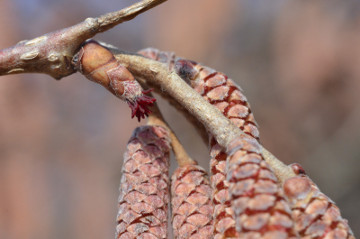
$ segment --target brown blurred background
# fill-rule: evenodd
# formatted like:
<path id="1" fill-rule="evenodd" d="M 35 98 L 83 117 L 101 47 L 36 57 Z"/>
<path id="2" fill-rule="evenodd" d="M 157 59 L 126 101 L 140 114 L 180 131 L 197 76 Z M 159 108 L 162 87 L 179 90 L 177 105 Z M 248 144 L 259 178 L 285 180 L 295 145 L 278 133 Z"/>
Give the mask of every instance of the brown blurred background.
<path id="1" fill-rule="evenodd" d="M 241 85 L 251 104 L 260 129 L 262 143 L 285 163 L 300 162 L 322 190 L 338 204 L 344 217 L 348 219 L 355 235 L 360 235 L 360 66 L 360 2 L 353 0 L 325 0 L 321 1 L 285 0 L 248 0 L 244 1 L 202 0 L 170 1 L 95 38 L 133 52 L 148 46 L 175 52 L 180 56 L 198 61 L 224 72 Z M 34 74 L 0 77 L 0 239 L 93 238 L 114 238 L 115 222 L 122 156 L 127 140 L 138 123 L 130 118 L 130 111 L 125 103 L 121 102 L 101 87 L 76 74 L 58 81 L 44 75 Z M 8 47 L 23 39 L 30 39 L 51 31 L 75 24 L 90 16 L 94 17 L 130 5 L 136 1 L 118 0 L 0 0 L 0 48 Z M 183 142 L 191 155 L 207 167 L 208 156 L 206 147 L 186 120 L 164 102 L 159 99 L 164 114 Z"/>

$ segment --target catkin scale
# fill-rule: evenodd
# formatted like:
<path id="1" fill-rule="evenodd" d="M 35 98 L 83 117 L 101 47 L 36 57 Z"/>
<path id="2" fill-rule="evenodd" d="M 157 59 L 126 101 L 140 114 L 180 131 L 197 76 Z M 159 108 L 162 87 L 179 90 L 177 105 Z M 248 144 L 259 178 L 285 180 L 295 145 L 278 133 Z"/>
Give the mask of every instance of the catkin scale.
<path id="1" fill-rule="evenodd" d="M 197 165 L 186 165 L 178 167 L 173 174 L 171 182 L 172 223 L 173 227 L 174 235 L 176 239 L 209 239 L 213 238 L 213 205 L 211 200 L 212 192 L 206 172 L 204 169 Z"/>
<path id="2" fill-rule="evenodd" d="M 255 139 L 245 135 L 232 141 L 227 149 L 227 180 L 229 183 L 229 192 L 231 200 L 231 205 L 235 215 L 235 223 L 240 238 L 271 238 L 276 239 L 296 237 L 296 233 L 293 228 L 292 214 L 289 206 L 279 186 L 278 180 L 273 172 L 262 156 L 259 142 Z"/>
<path id="3" fill-rule="evenodd" d="M 298 164 L 291 164 L 290 166 L 297 176 L 287 179 L 283 185 L 284 191 L 290 205 L 295 225 L 295 229 L 302 238 L 320 238 L 333 239 L 338 238 L 351 239 L 355 238 L 348 224 L 347 220 L 342 218 L 339 209 L 332 200 L 322 193 L 315 183 L 305 174 L 305 170 Z"/>
<path id="4" fill-rule="evenodd" d="M 116 96 L 121 99 L 127 102 L 132 111 L 132 117 L 136 116 L 139 121 L 152 112 L 147 108 L 155 102 L 155 98 L 144 95 L 152 90 L 144 91 L 131 73 L 126 67 L 120 64 L 109 50 L 94 41 L 89 41 L 83 45 L 77 54 L 73 57 L 73 65 L 90 80 L 103 86 Z"/>

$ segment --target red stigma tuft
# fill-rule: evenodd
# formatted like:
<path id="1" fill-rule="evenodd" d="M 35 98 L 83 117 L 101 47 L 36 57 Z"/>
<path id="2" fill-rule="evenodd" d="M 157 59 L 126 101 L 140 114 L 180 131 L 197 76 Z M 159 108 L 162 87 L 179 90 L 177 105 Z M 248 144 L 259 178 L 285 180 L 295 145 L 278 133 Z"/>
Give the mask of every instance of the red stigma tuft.
<path id="1" fill-rule="evenodd" d="M 128 104 L 132 111 L 131 117 L 134 118 L 134 116 L 137 116 L 139 123 L 142 117 L 143 119 L 151 113 L 151 111 L 148 107 L 153 105 L 153 104 L 156 100 L 156 99 L 146 95 L 144 95 L 152 91 L 154 89 L 147 89 L 149 90 L 142 91 L 142 95 L 137 97 L 136 97 L 135 101 L 127 101 Z"/>

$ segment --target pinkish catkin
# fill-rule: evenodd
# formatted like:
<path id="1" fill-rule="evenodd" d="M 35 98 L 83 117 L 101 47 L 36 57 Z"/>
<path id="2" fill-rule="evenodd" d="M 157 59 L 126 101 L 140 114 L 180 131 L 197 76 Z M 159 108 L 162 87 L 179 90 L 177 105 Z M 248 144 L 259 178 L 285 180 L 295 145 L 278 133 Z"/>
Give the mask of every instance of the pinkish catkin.
<path id="1" fill-rule="evenodd" d="M 169 133 L 165 128 L 158 126 L 144 126 L 136 128 L 127 145 L 126 151 L 124 155 L 124 159 L 118 204 L 119 208 L 117 218 L 116 239 L 161 239 L 167 238 L 167 221 L 169 197 L 169 178 L 168 173 L 169 165 L 170 143 Z"/>
<path id="2" fill-rule="evenodd" d="M 292 212 L 295 224 L 295 229 L 302 238 L 320 238 L 333 239 L 338 238 L 351 239 L 355 238 L 348 224 L 347 220 L 342 218 L 339 209 L 332 200 L 322 193 L 315 183 L 305 174 L 305 170 L 298 164 L 292 164 L 291 167 L 297 176 L 287 179 L 284 183 L 283 187 L 286 196 L 292 209 Z"/>
<path id="3" fill-rule="evenodd" d="M 231 201 L 231 205 L 236 218 L 235 223 L 239 238 L 271 238 L 275 239 L 296 238 L 296 234 L 293 229 L 293 222 L 290 208 L 283 195 L 282 189 L 280 190 L 278 181 L 275 175 L 269 166 L 265 161 L 261 153 L 261 148 L 259 142 L 253 138 L 245 135 L 232 141 L 227 150 L 228 158 L 227 167 L 227 179 L 229 183 L 229 190 Z"/>
<path id="4" fill-rule="evenodd" d="M 185 165 L 187 166 L 182 166 L 176 169 L 172 177 L 171 187 L 172 205 L 172 222 L 175 239 L 209 239 L 213 238 L 213 204 L 211 200 L 212 191 L 206 171 L 201 167 L 197 165 Z"/>
<path id="5" fill-rule="evenodd" d="M 241 88 L 224 74 L 195 62 L 176 57 L 173 53 L 167 52 L 162 52 L 153 48 L 148 48 L 138 52 L 147 57 L 158 61 L 167 64 L 170 70 L 175 70 L 179 75 L 183 79 L 208 101 L 216 107 L 237 126 L 252 137 L 259 139 L 259 132 L 253 115 L 246 98 L 243 94 Z M 229 184 L 226 178 L 226 161 L 227 155 L 224 150 L 211 135 L 210 138 L 210 153 L 211 157 L 210 164 L 211 177 L 210 179 L 213 190 L 214 216 L 214 239 L 229 238 L 234 238 L 238 237 L 235 227 L 234 213 L 230 205 Z"/>

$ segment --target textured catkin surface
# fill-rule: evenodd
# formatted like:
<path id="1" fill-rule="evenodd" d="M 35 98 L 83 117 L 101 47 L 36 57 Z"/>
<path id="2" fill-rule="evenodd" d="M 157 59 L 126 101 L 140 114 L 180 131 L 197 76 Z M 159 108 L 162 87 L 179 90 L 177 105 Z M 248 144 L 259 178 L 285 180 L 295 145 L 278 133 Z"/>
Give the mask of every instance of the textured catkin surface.
<path id="1" fill-rule="evenodd" d="M 284 191 L 292 209 L 293 218 L 295 223 L 295 229 L 302 238 L 324 238 L 328 239 L 343 238 L 355 238 L 346 220 L 341 217 L 339 208 L 334 203 L 332 200 L 322 193 L 309 177 L 304 174 L 300 174 L 287 180 L 284 182 Z"/>
<path id="2" fill-rule="evenodd" d="M 278 239 L 296 237 L 296 232 L 294 234 L 292 217 L 290 208 L 282 193 L 279 189 L 278 182 L 276 177 L 261 155 L 260 143 L 253 138 L 248 136 L 244 136 L 236 139 L 230 144 L 227 150 L 228 156 L 228 166 L 227 179 L 229 183 L 229 188 L 231 203 L 236 219 L 236 228 L 239 233 L 239 238 L 271 238 Z"/>
<path id="3" fill-rule="evenodd" d="M 196 91 L 217 108 L 238 127 L 246 133 L 259 140 L 259 132 L 248 102 L 242 91 L 243 90 L 224 74 L 215 70 L 192 61 L 176 57 L 172 52 L 162 52 L 153 48 L 148 48 L 140 51 L 138 53 L 151 59 L 167 64 L 170 70 L 175 70 L 178 75 L 192 86 Z"/>
<path id="4" fill-rule="evenodd" d="M 222 113 L 241 129 L 250 136 L 258 140 L 259 134 L 255 120 L 246 98 L 243 94 L 241 88 L 224 74 L 215 70 L 201 65 L 193 61 L 177 58 L 173 53 L 167 52 L 162 52 L 153 48 L 148 48 L 138 52 L 147 57 L 164 63 L 168 65 L 170 70 L 174 70 L 200 94 L 209 102 L 219 109 Z M 230 204 L 230 198 L 228 189 L 229 185 L 226 179 L 226 161 L 227 155 L 224 150 L 211 135 L 210 138 L 210 153 L 211 157 L 210 164 L 211 177 L 210 179 L 213 190 L 214 216 L 214 239 L 227 238 L 234 238 L 238 237 L 235 227 L 234 214 Z"/>
<path id="5" fill-rule="evenodd" d="M 198 165 L 189 165 L 177 168 L 172 177 L 171 183 L 172 207 L 172 222 L 175 239 L 208 239 L 213 238 L 213 205 L 211 199 L 212 191 L 206 171 Z"/>
<path id="6" fill-rule="evenodd" d="M 124 161 L 122 169 L 123 174 L 121 180 L 119 202 L 119 208 L 117 218 L 116 239 L 130 239 L 141 238 L 145 239 L 167 238 L 167 218 L 169 198 L 169 175 L 168 177 L 170 143 L 169 132 L 161 126 L 143 126 L 136 129 L 128 143 L 126 151 L 124 155 Z"/>

